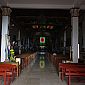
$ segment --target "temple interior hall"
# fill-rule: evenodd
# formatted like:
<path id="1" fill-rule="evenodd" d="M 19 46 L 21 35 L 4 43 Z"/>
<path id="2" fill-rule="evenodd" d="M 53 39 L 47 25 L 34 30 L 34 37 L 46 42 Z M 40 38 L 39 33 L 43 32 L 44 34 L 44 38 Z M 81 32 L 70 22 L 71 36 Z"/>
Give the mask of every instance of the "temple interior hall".
<path id="1" fill-rule="evenodd" d="M 0 85 L 85 85 L 85 0 L 35 0 L 37 1 L 31 0 L 0 0 L 0 51 Z"/>

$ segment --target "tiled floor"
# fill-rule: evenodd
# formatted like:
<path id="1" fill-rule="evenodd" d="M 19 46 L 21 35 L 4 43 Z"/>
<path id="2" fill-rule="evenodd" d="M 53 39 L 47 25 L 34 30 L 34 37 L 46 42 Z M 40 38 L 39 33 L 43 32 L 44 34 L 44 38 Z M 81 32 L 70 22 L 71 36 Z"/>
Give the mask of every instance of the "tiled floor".
<path id="1" fill-rule="evenodd" d="M 57 74 L 56 70 L 53 66 L 52 64 L 47 64 L 45 68 L 41 69 L 38 63 L 36 61 L 35 63 L 31 63 L 28 67 L 24 69 L 19 77 L 20 78 L 18 78 L 12 83 L 10 84 L 13 85 L 67 85 L 67 82 L 65 80 L 63 81 L 60 80 Z M 73 83 L 71 84 L 74 85 L 85 85 L 85 83 L 83 84 L 82 82 L 81 84 L 75 83 L 77 84 Z"/>

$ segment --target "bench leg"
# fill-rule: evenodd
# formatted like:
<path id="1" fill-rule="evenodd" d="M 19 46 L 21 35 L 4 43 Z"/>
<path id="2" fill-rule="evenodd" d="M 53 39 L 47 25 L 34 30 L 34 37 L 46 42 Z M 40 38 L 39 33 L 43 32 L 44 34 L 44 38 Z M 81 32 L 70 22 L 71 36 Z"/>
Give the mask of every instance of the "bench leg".
<path id="1" fill-rule="evenodd" d="M 8 85 L 10 85 L 11 82 L 11 78 L 9 76 L 8 78 Z"/>
<path id="2" fill-rule="evenodd" d="M 68 85 L 71 85 L 71 76 L 69 74 L 68 79 Z"/>
<path id="3" fill-rule="evenodd" d="M 61 80 L 65 79 L 63 77 L 63 72 L 61 72 Z"/>
<path id="4" fill-rule="evenodd" d="M 61 80 L 64 80 L 64 70 L 62 68 L 61 76 Z"/>
<path id="5" fill-rule="evenodd" d="M 4 80 L 4 85 L 6 85 L 6 73 L 5 71 Z"/>

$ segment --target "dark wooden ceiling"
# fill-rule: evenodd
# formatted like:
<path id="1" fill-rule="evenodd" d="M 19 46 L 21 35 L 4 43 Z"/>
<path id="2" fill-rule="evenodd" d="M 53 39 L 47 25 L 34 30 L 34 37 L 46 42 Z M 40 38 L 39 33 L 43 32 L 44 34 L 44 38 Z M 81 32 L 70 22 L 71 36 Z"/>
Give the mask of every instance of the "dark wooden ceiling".
<path id="1" fill-rule="evenodd" d="M 51 23 L 56 27 L 54 28 L 58 28 L 56 29 L 60 28 L 58 29 L 63 28 L 69 24 L 70 24 L 70 14 L 69 10 L 65 10 L 53 9 L 12 9 L 11 18 L 11 23 L 14 23 L 15 25 L 19 25 L 26 29 L 27 27 L 29 31 L 30 29 L 31 28 L 33 24 L 39 24 L 37 25 L 42 24 L 43 24 L 47 25 Z"/>

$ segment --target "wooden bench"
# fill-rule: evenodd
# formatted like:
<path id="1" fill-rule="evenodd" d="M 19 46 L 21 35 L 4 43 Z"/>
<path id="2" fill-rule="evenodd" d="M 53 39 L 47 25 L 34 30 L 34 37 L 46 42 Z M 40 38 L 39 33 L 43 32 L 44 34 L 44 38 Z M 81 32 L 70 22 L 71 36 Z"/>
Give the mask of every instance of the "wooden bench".
<path id="1" fill-rule="evenodd" d="M 68 75 L 68 85 L 70 85 L 71 77 L 75 77 L 76 75 L 76 77 L 85 76 L 85 65 L 84 64 L 72 63 L 60 63 L 59 66 L 59 75 L 62 81 L 66 75 L 67 77 Z"/>
<path id="2" fill-rule="evenodd" d="M 66 68 L 65 76 L 68 76 L 68 85 L 71 85 L 71 77 L 79 77 L 84 76 L 85 78 L 85 68 L 81 67 L 82 68 L 78 67 L 75 67 L 71 68 Z"/>
<path id="3" fill-rule="evenodd" d="M 2 67 L 11 69 L 16 75 L 17 77 L 19 74 L 18 69 L 19 69 L 18 67 L 18 63 L 10 63 L 6 62 L 8 63 L 0 63 L 0 67 L 2 68 Z"/>
<path id="4" fill-rule="evenodd" d="M 20 72 L 22 68 L 23 69 L 30 63 L 31 57 L 30 56 L 34 54 L 30 53 L 24 53 L 26 54 L 17 55 L 16 58 L 20 58 L 21 62 L 20 60 L 21 64 L 20 62 Z"/>
<path id="5" fill-rule="evenodd" d="M 51 55 L 51 61 L 54 66 L 55 66 L 58 71 L 59 69 L 59 63 L 62 63 L 63 60 L 67 60 L 66 59 L 62 54 L 58 54 L 56 55 Z"/>
<path id="6" fill-rule="evenodd" d="M 4 80 L 4 85 L 6 85 L 6 79 L 8 79 L 9 85 L 11 81 L 10 80 L 11 78 L 13 82 L 15 76 L 16 78 L 17 75 L 17 66 L 15 65 L 10 64 L 6 63 L 0 63 L 0 76 L 3 76 Z"/>
<path id="7" fill-rule="evenodd" d="M 0 77 L 3 77 L 4 81 L 4 85 L 6 85 L 6 79 L 7 75 L 6 77 L 8 71 L 10 71 L 8 69 L 0 68 Z"/>

